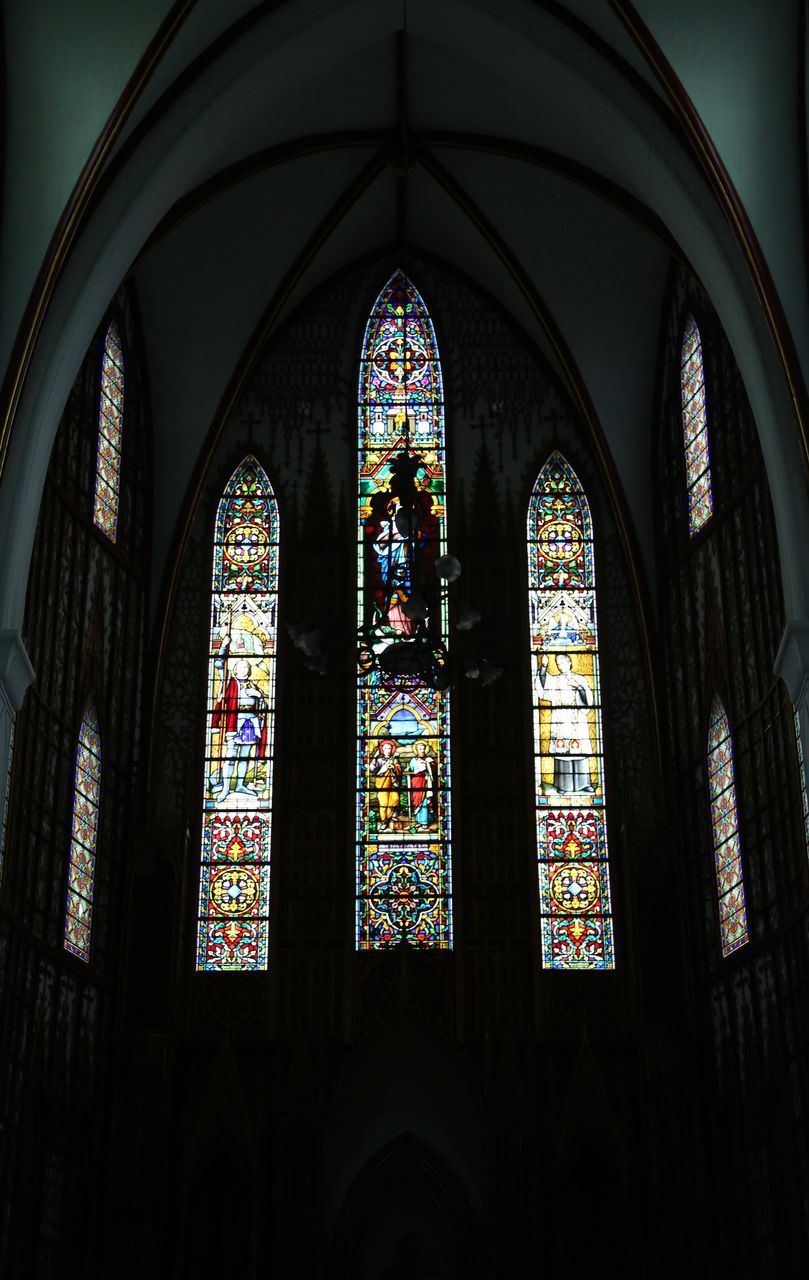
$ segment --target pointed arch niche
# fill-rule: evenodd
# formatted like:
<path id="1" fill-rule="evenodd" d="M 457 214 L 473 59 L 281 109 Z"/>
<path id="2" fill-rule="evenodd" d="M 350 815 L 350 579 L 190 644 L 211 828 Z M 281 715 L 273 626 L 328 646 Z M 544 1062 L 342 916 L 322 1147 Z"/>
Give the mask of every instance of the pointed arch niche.
<path id="1" fill-rule="evenodd" d="M 610 969 L 614 967 L 613 928 L 608 860 L 594 558 L 590 507 L 577 476 L 561 454 L 554 452 L 540 472 L 530 500 L 527 531 L 528 547 L 530 634 L 534 709 L 535 782 L 542 965 L 552 969 Z"/>
<path id="2" fill-rule="evenodd" d="M 214 536 L 199 913 L 196 968 L 209 971 L 262 970 L 267 968 L 272 794 L 272 753 L 276 675 L 278 549 L 279 524 L 277 503 L 266 473 L 254 457 L 248 455 L 235 470 L 218 505 Z"/>
<path id="3" fill-rule="evenodd" d="M 433 688 L 420 675 L 381 669 L 385 652 L 412 635 L 416 625 L 407 615 L 408 600 L 417 591 L 432 607 L 429 635 L 437 642 L 447 642 L 446 602 L 438 603 L 435 563 L 446 550 L 445 445 L 442 377 L 434 329 L 423 299 L 405 275 L 397 270 L 379 294 L 366 327 L 360 362 L 358 429 L 358 624 L 366 640 L 360 648 L 357 708 L 357 869 L 356 942 L 359 950 L 393 947 L 403 941 L 417 948 L 447 949 L 452 945 L 450 828 L 449 691 Z M 418 559 L 396 518 L 400 501 L 391 492 L 394 459 L 405 451 L 419 459 L 415 479 L 419 517 Z"/>
<path id="4" fill-rule="evenodd" d="M 96 467 L 93 518 L 95 524 L 112 542 L 116 541 L 118 516 L 124 410 L 124 359 L 118 324 L 113 320 L 109 326 L 104 343 L 101 366 Z"/>

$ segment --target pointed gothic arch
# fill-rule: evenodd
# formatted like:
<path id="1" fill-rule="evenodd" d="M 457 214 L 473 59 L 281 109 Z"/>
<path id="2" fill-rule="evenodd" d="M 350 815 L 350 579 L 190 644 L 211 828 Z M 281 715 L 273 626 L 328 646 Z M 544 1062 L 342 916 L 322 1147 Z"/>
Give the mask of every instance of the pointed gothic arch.
<path id="1" fill-rule="evenodd" d="M 575 472 L 558 451 L 553 453 L 540 472 L 530 498 L 527 533 L 528 551 L 530 634 L 534 711 L 535 782 L 542 966 L 555 969 L 609 969 L 614 967 L 613 927 L 608 859 L 595 575 L 591 516 L 588 500 Z"/>
<path id="2" fill-rule="evenodd" d="M 249 454 L 234 471 L 218 504 L 214 534 L 210 638 L 208 664 L 206 746 L 204 771 L 201 865 L 196 967 L 199 971 L 266 970 L 268 951 L 272 793 L 272 754 L 276 677 L 279 522 L 277 503 L 269 479 L 256 458 Z"/>
<path id="3" fill-rule="evenodd" d="M 407 646 L 422 643 L 440 651 L 447 638 L 447 608 L 437 588 L 436 561 L 446 551 L 446 498 L 444 407 L 441 368 L 433 325 L 423 298 L 402 271 L 396 271 L 376 298 L 366 327 L 360 360 L 358 420 L 358 620 L 361 636 L 358 681 L 356 944 L 359 950 L 391 948 L 403 941 L 417 948 L 446 949 L 452 946 L 450 823 L 450 693 L 420 664 L 397 663 L 397 657 L 407 658 Z M 415 485 L 411 510 L 403 510 L 400 498 L 402 481 Z M 409 533 L 415 512 L 416 534 Z"/>

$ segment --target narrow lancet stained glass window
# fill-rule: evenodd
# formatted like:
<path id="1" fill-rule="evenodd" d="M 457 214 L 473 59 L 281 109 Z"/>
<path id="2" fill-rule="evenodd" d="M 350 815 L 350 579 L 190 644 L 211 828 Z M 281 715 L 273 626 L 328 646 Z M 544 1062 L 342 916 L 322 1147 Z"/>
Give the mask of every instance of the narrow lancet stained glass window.
<path id="1" fill-rule="evenodd" d="M 108 329 L 102 354 L 96 471 L 93 520 L 113 543 L 116 539 L 120 481 L 124 401 L 124 364 L 122 348 L 117 324 L 113 320 Z"/>
<path id="2" fill-rule="evenodd" d="M 9 739 L 8 756 L 8 765 L 6 773 L 6 786 L 3 810 L 2 826 L 0 828 L 0 887 L 2 886 L 3 868 L 8 821 L 12 771 L 15 725 L 16 721 L 12 720 Z"/>
<path id="3" fill-rule="evenodd" d="M 708 743 L 708 764 L 712 827 L 719 910 L 720 937 L 723 956 L 728 956 L 749 940 L 739 836 L 731 735 L 727 717 L 719 700 L 715 697 L 711 710 Z"/>
<path id="4" fill-rule="evenodd" d="M 97 716 L 92 705 L 86 711 L 80 731 L 76 758 L 64 938 L 64 948 L 87 963 L 90 955 L 96 851 L 100 802 L 101 766 L 101 748 Z"/>
<path id="5" fill-rule="evenodd" d="M 803 823 L 807 849 L 809 849 L 809 797 L 807 790 L 806 772 L 801 733 L 799 710 L 794 709 L 794 719 L 801 791 Z"/>
<path id="6" fill-rule="evenodd" d="M 267 968 L 272 792 L 272 766 L 277 628 L 278 506 L 265 472 L 253 457 L 247 457 L 235 471 L 219 504 L 215 525 L 208 681 L 208 697 L 197 956 L 197 970 L 262 970 Z"/>
<path id="7" fill-rule="evenodd" d="M 689 315 L 684 332 L 681 357 L 681 385 L 689 526 L 689 531 L 692 536 L 707 522 L 713 511 L 702 343 L 699 330 L 693 317 Z"/>
<path id="8" fill-rule="evenodd" d="M 593 542 L 589 504 L 574 471 L 559 453 L 553 454 L 539 475 L 530 502 L 528 522 L 529 597 L 534 703 L 535 772 L 542 967 L 557 969 L 613 969 L 614 953 L 607 842 Z"/>
<path id="9" fill-rule="evenodd" d="M 424 656 L 434 648 L 438 664 L 447 633 L 446 603 L 439 593 L 435 563 L 446 547 L 444 408 L 441 371 L 433 326 L 422 297 L 403 273 L 397 271 L 379 295 L 367 324 L 362 351 L 359 385 L 358 617 L 361 636 L 358 676 L 357 823 L 357 948 L 384 949 L 403 942 L 418 948 L 449 948 L 452 944 L 449 784 L 449 693 Z"/>

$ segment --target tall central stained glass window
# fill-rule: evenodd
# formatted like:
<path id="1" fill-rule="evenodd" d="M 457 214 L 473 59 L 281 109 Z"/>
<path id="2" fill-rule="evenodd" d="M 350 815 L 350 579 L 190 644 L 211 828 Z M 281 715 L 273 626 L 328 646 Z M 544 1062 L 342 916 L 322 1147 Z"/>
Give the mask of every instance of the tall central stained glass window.
<path id="1" fill-rule="evenodd" d="M 422 297 L 402 272 L 396 272 L 379 295 L 365 330 L 359 377 L 358 621 L 360 632 L 357 710 L 357 879 L 356 932 L 358 949 L 386 949 L 402 943 L 419 948 L 444 949 L 452 946 L 449 780 L 449 692 L 440 670 L 447 637 L 447 611 L 435 567 L 446 546 L 445 445 L 442 379 L 434 328 Z"/>
<path id="2" fill-rule="evenodd" d="M 267 476 L 255 458 L 248 456 L 235 470 L 220 501 L 215 521 L 210 642 L 208 664 L 208 697 L 197 956 L 198 971 L 259 970 L 267 969 L 272 791 L 272 764 L 277 626 L 278 507 Z"/>
<path id="3" fill-rule="evenodd" d="M 613 931 L 607 842 L 594 558 L 590 505 L 575 473 L 559 452 L 554 452 L 538 476 L 530 502 L 528 521 L 529 599 L 533 681 L 536 803 L 542 966 L 551 969 L 612 969 L 614 965 Z"/>

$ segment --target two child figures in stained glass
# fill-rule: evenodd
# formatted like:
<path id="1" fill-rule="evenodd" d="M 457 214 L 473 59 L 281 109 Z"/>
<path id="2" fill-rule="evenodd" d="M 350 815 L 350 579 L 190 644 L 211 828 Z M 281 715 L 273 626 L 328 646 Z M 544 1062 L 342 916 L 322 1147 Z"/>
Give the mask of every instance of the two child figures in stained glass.
<path id="1" fill-rule="evenodd" d="M 375 794 L 370 803 L 372 813 L 371 824 L 377 834 L 386 833 L 390 834 L 424 832 L 436 829 L 437 781 L 437 763 L 434 744 L 425 739 L 403 744 L 385 736 L 373 749 L 369 763 L 369 768 Z"/>

